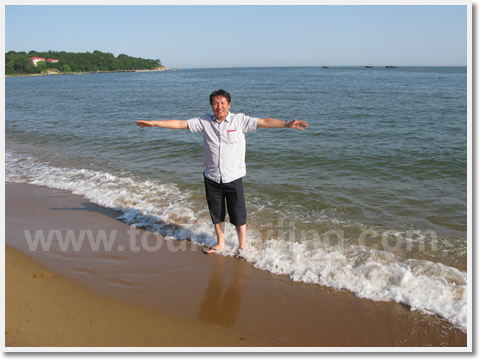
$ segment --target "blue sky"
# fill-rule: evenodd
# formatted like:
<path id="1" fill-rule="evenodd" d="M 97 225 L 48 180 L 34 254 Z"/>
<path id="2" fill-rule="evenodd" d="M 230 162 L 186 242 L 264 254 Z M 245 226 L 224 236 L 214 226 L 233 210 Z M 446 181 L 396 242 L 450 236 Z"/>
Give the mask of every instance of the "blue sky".
<path id="1" fill-rule="evenodd" d="M 95 6 L 24 6 L 10 5 L 5 7 L 5 50 L 26 51 L 62 50 L 75 52 L 100 51 L 161 60 L 163 64 L 171 68 L 259 66 L 311 66 L 326 65 L 335 66 L 376 65 L 465 66 L 467 62 L 467 6 L 327 6 L 323 5 L 305 6 L 292 5 L 288 6 L 164 6 Z"/>

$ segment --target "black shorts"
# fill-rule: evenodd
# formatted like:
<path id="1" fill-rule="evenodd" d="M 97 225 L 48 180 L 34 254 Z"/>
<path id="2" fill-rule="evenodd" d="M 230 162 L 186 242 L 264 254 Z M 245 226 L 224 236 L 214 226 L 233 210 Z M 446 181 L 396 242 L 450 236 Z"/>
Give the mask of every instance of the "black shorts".
<path id="1" fill-rule="evenodd" d="M 236 226 L 241 226 L 246 224 L 246 209 L 243 188 L 242 178 L 236 180 L 229 183 L 217 183 L 204 176 L 205 188 L 209 211 L 213 224 L 217 224 L 225 221 L 226 211 L 227 209 L 229 217 L 231 223 Z"/>

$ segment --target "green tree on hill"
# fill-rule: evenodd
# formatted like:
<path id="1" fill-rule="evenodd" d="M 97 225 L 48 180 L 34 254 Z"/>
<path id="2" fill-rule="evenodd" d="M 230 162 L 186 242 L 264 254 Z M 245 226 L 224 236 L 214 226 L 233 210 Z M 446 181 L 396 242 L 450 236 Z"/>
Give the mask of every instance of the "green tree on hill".
<path id="1" fill-rule="evenodd" d="M 88 52 L 82 53 L 75 53 L 60 51 L 53 51 L 43 52 L 32 50 L 27 53 L 21 52 L 10 51 L 5 54 L 5 70 L 6 74 L 32 73 L 39 73 L 49 68 L 55 68 L 62 72 L 83 72 L 106 71 L 133 70 L 152 70 L 163 65 L 158 58 L 154 60 L 150 59 L 136 58 L 121 53 L 117 58 L 111 53 L 106 53 L 96 50 L 92 53 Z M 47 62 L 45 66 L 38 63 L 35 67 L 29 59 L 31 57 L 42 57 L 46 59 L 52 58 L 58 60 L 58 63 Z"/>

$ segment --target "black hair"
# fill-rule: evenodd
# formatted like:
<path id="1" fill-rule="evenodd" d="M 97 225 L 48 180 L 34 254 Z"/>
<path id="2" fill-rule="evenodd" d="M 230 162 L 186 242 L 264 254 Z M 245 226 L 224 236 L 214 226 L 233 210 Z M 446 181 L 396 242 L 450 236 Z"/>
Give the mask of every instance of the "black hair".
<path id="1" fill-rule="evenodd" d="M 225 97 L 230 105 L 231 101 L 231 97 L 230 94 L 226 91 L 222 89 L 220 89 L 211 93 L 209 98 L 210 102 L 210 105 L 212 105 L 214 96 L 218 96 Z"/>

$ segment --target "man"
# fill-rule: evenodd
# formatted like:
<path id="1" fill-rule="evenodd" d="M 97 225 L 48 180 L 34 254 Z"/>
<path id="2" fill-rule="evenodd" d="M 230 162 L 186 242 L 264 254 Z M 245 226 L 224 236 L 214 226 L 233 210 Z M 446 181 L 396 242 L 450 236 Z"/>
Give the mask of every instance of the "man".
<path id="1" fill-rule="evenodd" d="M 254 118 L 241 113 L 236 114 L 230 113 L 231 97 L 229 93 L 221 89 L 210 94 L 210 103 L 214 114 L 208 114 L 187 120 L 172 120 L 150 121 L 140 120 L 135 123 L 141 127 L 158 127 L 174 129 L 189 129 L 192 133 L 200 132 L 204 134 L 204 181 L 208 206 L 211 218 L 214 225 L 217 239 L 217 245 L 202 250 L 207 254 L 213 253 L 223 247 L 224 243 L 225 215 L 227 211 L 230 221 L 236 228 L 239 244 L 239 256 L 246 245 L 246 213 L 242 179 L 246 175 L 245 154 L 245 132 L 255 132 L 257 128 L 289 128 L 303 130 L 308 127 L 308 122 L 299 120 L 286 121 L 270 118 Z"/>

